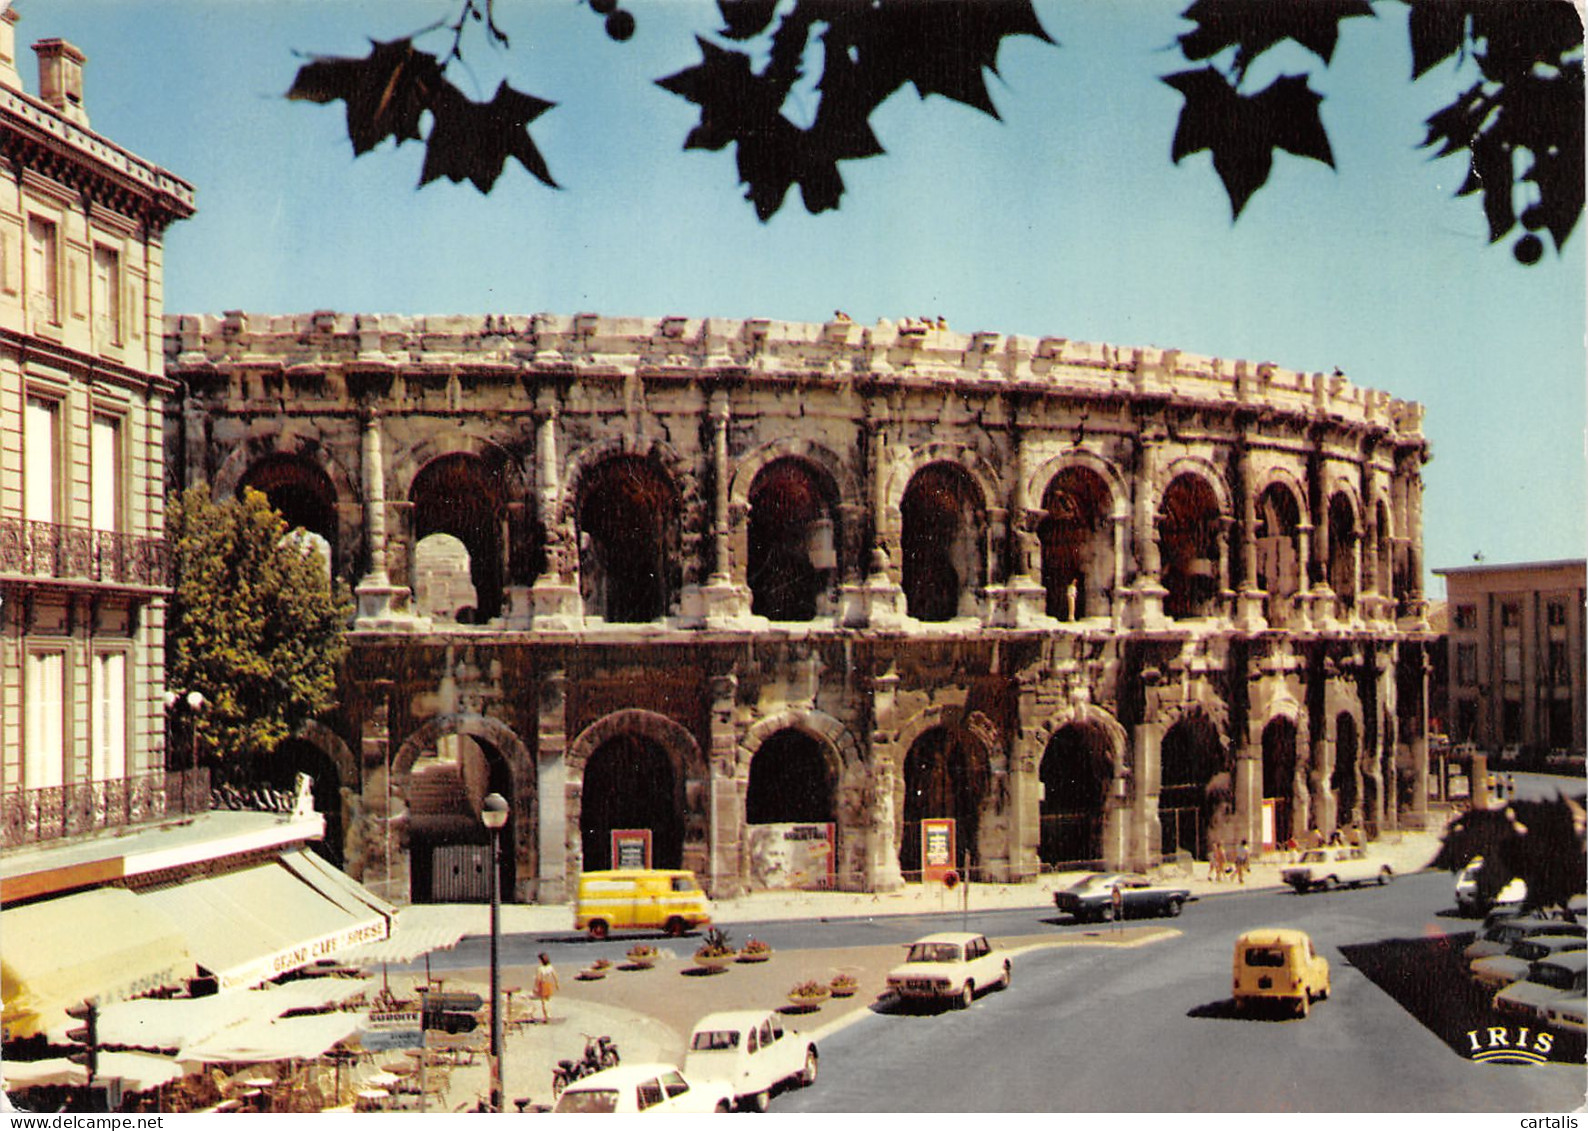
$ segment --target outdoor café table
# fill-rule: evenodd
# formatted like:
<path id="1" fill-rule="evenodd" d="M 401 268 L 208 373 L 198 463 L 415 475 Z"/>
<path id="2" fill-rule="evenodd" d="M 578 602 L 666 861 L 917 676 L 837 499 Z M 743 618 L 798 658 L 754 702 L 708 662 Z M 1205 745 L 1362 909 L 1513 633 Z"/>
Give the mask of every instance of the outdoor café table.
<path id="1" fill-rule="evenodd" d="M 360 1110 L 377 1110 L 384 1106 L 391 1094 L 384 1088 L 375 1087 L 360 1090 L 356 1094 L 356 1108 Z"/>

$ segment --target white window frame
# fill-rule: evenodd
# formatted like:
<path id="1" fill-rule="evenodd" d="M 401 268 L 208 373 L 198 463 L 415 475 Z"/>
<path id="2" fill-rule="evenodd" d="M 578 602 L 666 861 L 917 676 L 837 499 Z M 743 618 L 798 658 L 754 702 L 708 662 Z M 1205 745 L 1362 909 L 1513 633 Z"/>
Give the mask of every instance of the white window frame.
<path id="1" fill-rule="evenodd" d="M 129 651 L 124 648 L 106 648 L 95 652 L 92 661 L 92 747 L 90 755 L 90 780 L 98 781 L 122 779 L 128 776 L 129 753 L 128 749 L 131 663 Z"/>
<path id="2" fill-rule="evenodd" d="M 59 399 L 30 390 L 26 397 L 24 409 L 24 516 L 26 520 L 60 524 L 63 510 L 61 492 L 63 477 L 63 402 Z"/>
<path id="3" fill-rule="evenodd" d="M 126 418 L 121 414 L 105 411 L 94 412 L 90 428 L 90 518 L 92 530 L 119 532 L 124 531 L 126 510 L 124 494 Z"/>
<path id="4" fill-rule="evenodd" d="M 28 213 L 27 225 L 28 254 L 26 259 L 28 304 L 29 315 L 40 316 L 46 324 L 59 328 L 63 323 L 62 306 L 60 224 L 56 218 L 37 213 Z"/>
<path id="5" fill-rule="evenodd" d="M 23 785 L 26 790 L 61 786 L 65 783 L 67 754 L 67 655 L 65 646 L 32 648 L 27 651 L 24 676 L 25 726 L 23 758 Z"/>
<path id="6" fill-rule="evenodd" d="M 95 243 L 93 250 L 92 310 L 95 344 L 99 347 L 120 347 L 124 341 L 123 281 L 122 255 L 119 247 L 106 243 Z"/>

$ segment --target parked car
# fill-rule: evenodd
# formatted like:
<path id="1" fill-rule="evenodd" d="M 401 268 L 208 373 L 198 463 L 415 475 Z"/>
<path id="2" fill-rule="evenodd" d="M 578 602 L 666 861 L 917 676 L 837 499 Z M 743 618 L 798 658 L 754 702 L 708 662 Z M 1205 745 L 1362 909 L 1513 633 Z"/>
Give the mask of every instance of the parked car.
<path id="1" fill-rule="evenodd" d="M 1105 921 L 1114 919 L 1114 888 L 1120 890 L 1121 917 L 1178 916 L 1184 904 L 1196 898 L 1187 887 L 1176 885 L 1155 883 L 1144 875 L 1133 873 L 1093 873 L 1063 890 L 1054 893 L 1055 904 L 1059 911 L 1071 914 L 1078 920 Z"/>
<path id="2" fill-rule="evenodd" d="M 713 1082 L 691 1082 L 674 1066 L 662 1063 L 618 1065 L 579 1079 L 564 1089 L 553 1110 L 557 1113 L 696 1113 L 727 1112 L 731 1110 L 732 1097 L 726 1086 Z"/>
<path id="3" fill-rule="evenodd" d="M 951 1000 L 960 1008 L 968 1008 L 979 990 L 990 987 L 1005 989 L 1011 982 L 1011 964 L 1002 952 L 994 948 L 982 934 L 946 932 L 929 935 L 911 944 L 905 963 L 888 972 L 887 981 L 888 988 L 903 999 Z"/>
<path id="4" fill-rule="evenodd" d="M 1458 911 L 1463 915 L 1484 916 L 1492 909 L 1504 905 L 1520 906 L 1527 893 L 1526 882 L 1520 877 L 1514 877 L 1491 899 L 1486 899 L 1480 894 L 1478 878 L 1483 866 L 1483 856 L 1474 856 L 1456 876 L 1454 891 Z"/>
<path id="5" fill-rule="evenodd" d="M 1260 928 L 1245 932 L 1236 940 L 1233 963 L 1233 1001 L 1238 1012 L 1257 1004 L 1276 1002 L 1290 1005 L 1300 1017 L 1307 1017 L 1313 1001 L 1326 999 L 1330 993 L 1330 974 L 1328 960 L 1316 952 L 1311 939 L 1305 932 L 1284 928 Z"/>
<path id="6" fill-rule="evenodd" d="M 1588 995 L 1580 995 L 1573 998 L 1551 1000 L 1545 1007 L 1545 1022 L 1547 1026 L 1560 1032 L 1582 1035 L 1588 1030 L 1585 1018 L 1588 1013 Z"/>
<path id="7" fill-rule="evenodd" d="M 691 1080 L 721 1084 L 729 1089 L 737 1107 L 765 1112 L 773 1091 L 786 1084 L 813 1085 L 818 1075 L 818 1053 L 815 1043 L 784 1029 L 778 1013 L 762 1010 L 716 1012 L 703 1017 L 693 1029 L 683 1067 Z"/>
<path id="8" fill-rule="evenodd" d="M 1524 939 L 1542 935 L 1558 935 L 1582 937 L 1586 934 L 1584 925 L 1559 919 L 1551 919 L 1538 916 L 1522 916 L 1501 919 L 1494 922 L 1483 931 L 1476 940 L 1465 948 L 1462 956 L 1469 964 L 1476 959 L 1503 954 L 1515 943 Z"/>
<path id="9" fill-rule="evenodd" d="M 1356 847 L 1308 849 L 1302 853 L 1296 864 L 1282 870 L 1282 880 L 1301 894 L 1316 890 L 1328 890 L 1341 887 L 1355 887 L 1372 882 L 1384 885 L 1393 878 L 1393 870 L 1389 864 L 1371 858 L 1364 849 Z"/>
<path id="10" fill-rule="evenodd" d="M 1519 1015 L 1538 1023 L 1547 1023 L 1549 1019 L 1547 1011 L 1550 1004 L 1574 999 L 1580 1001 L 1588 996 L 1588 951 L 1578 950 L 1549 956 L 1534 963 L 1525 979 L 1504 987 L 1494 995 L 1493 1004 L 1497 1013 Z"/>
<path id="11" fill-rule="evenodd" d="M 1490 990 L 1498 990 L 1527 978 L 1533 965 L 1538 961 L 1569 952 L 1588 949 L 1588 937 L 1567 935 L 1538 935 L 1514 942 L 1504 954 L 1477 958 L 1470 963 L 1470 974 L 1477 984 Z"/>

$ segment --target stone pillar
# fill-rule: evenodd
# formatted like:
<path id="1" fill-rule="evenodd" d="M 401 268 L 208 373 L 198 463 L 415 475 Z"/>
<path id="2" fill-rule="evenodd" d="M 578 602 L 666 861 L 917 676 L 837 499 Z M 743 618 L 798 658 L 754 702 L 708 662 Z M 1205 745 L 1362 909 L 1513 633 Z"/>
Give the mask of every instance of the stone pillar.
<path id="1" fill-rule="evenodd" d="M 1241 545 L 1242 577 L 1237 589 L 1234 617 L 1237 629 L 1248 632 L 1260 631 L 1268 626 L 1265 611 L 1265 594 L 1258 586 L 1258 557 L 1256 532 L 1258 523 L 1256 483 L 1252 474 L 1249 452 L 1242 448 L 1240 472 L 1242 486 Z"/>
<path id="2" fill-rule="evenodd" d="M 1262 761 L 1263 751 L 1261 741 L 1254 743 L 1249 740 L 1239 744 L 1235 750 L 1231 785 L 1234 801 L 1237 838 L 1245 837 L 1253 847 L 1263 845 L 1262 828 Z"/>
<path id="3" fill-rule="evenodd" d="M 1407 645 L 1415 649 L 1414 661 L 1416 669 L 1415 693 L 1417 697 L 1413 719 L 1414 732 L 1409 742 L 1412 783 L 1412 800 L 1402 822 L 1406 828 L 1420 829 L 1429 827 L 1429 816 L 1427 803 L 1429 766 L 1428 731 L 1428 696 L 1431 664 L 1425 649 L 1418 644 Z M 1390 807 L 1398 806 L 1398 796 L 1389 802 Z M 1391 783 L 1386 789 L 1395 788 Z"/>
<path id="4" fill-rule="evenodd" d="M 395 606 L 405 602 L 409 594 L 406 588 L 393 585 L 388 574 L 387 524 L 382 435 L 378 413 L 371 412 L 365 418 L 362 440 L 362 475 L 365 497 L 365 526 L 370 569 L 355 589 L 357 604 L 356 628 L 398 628 L 398 621 L 407 622 L 412 618 L 397 616 Z"/>
<path id="5" fill-rule="evenodd" d="M 1326 697 L 1325 716 L 1321 733 L 1311 736 L 1310 774 L 1312 805 L 1310 815 L 1313 825 L 1328 837 L 1340 823 L 1336 798 L 1331 786 L 1335 763 L 1337 736 L 1336 716 L 1328 711 Z"/>
<path id="6" fill-rule="evenodd" d="M 872 414 L 887 412 L 888 405 L 878 405 L 874 396 L 866 402 L 868 416 L 862 423 L 867 443 L 866 473 L 873 532 L 864 581 L 852 589 L 846 589 L 844 603 L 844 622 L 851 627 L 900 627 L 906 619 L 906 605 L 902 589 L 892 578 L 889 567 L 886 492 L 887 461 L 883 457 L 883 424 Z M 897 872 L 896 856 L 893 870 Z"/>
<path id="7" fill-rule="evenodd" d="M 1030 508 L 1026 487 L 1030 472 L 1024 430 L 1016 428 L 1013 432 L 1015 474 L 1011 488 L 1007 520 L 1009 545 L 1009 573 L 996 623 L 1014 627 L 1046 622 L 1046 593 L 1041 584 L 1038 564 L 1041 552 L 1036 530 L 1042 514 Z"/>
<path id="8" fill-rule="evenodd" d="M 1297 591 L 1292 597 L 1296 618 L 1293 628 L 1303 633 L 1313 627 L 1313 602 L 1312 587 L 1309 580 L 1312 566 L 1312 524 L 1304 519 L 1296 527 L 1296 542 L 1299 577 Z"/>
<path id="9" fill-rule="evenodd" d="M 1403 620 L 1403 626 L 1413 630 L 1427 630 L 1427 603 L 1424 597 L 1422 573 L 1423 565 L 1423 539 L 1422 482 L 1420 474 L 1414 469 L 1408 476 L 1406 492 L 1408 525 L 1407 536 L 1407 564 L 1408 614 Z"/>
<path id="10" fill-rule="evenodd" d="M 715 389 L 710 396 L 708 413 L 712 439 L 711 448 L 714 485 L 711 513 L 711 537 L 714 565 L 705 585 L 699 588 L 699 623 L 711 625 L 725 624 L 750 614 L 750 594 L 746 585 L 735 583 L 730 540 L 729 480 L 730 472 L 728 444 L 730 417 L 728 394 L 725 389 Z"/>
<path id="11" fill-rule="evenodd" d="M 1143 432 L 1138 441 L 1139 451 L 1133 486 L 1133 514 L 1132 537 L 1136 569 L 1132 619 L 1135 627 L 1152 628 L 1160 627 L 1164 624 L 1163 599 L 1167 593 L 1160 581 L 1161 562 L 1154 508 L 1157 455 L 1157 439 Z"/>
<path id="12" fill-rule="evenodd" d="M 896 840 L 895 775 L 902 770 L 903 753 L 897 750 L 894 702 L 899 677 L 890 664 L 886 670 L 874 677 L 872 684 L 872 707 L 873 729 L 871 748 L 871 787 L 865 810 L 869 817 L 866 852 L 866 879 L 869 890 L 876 892 L 893 891 L 904 886 Z"/>
<path id="13" fill-rule="evenodd" d="M 1134 814 L 1132 834 L 1128 839 L 1131 870 L 1142 870 L 1161 860 L 1162 827 L 1158 809 L 1161 784 L 1161 746 L 1165 731 L 1164 724 L 1157 722 L 1142 722 L 1132 728 L 1132 742 L 1135 752 L 1135 790 L 1136 810 Z"/>
<path id="14" fill-rule="evenodd" d="M 571 502 L 565 517 L 559 513 L 562 490 L 559 467 L 556 428 L 558 418 L 554 405 L 537 413 L 536 472 L 536 501 L 539 524 L 545 539 L 543 570 L 529 589 L 531 625 L 536 631 L 572 631 L 583 625 L 583 610 L 580 596 L 577 534 L 573 524 Z"/>
<path id="15" fill-rule="evenodd" d="M 534 901 L 542 903 L 560 903 L 570 898 L 577 875 L 577 861 L 570 861 L 567 813 L 568 792 L 566 714 L 566 674 L 561 669 L 545 672 L 541 679 L 538 724 L 536 802 L 539 808 L 536 824 L 538 836 L 538 874 Z"/>
<path id="16" fill-rule="evenodd" d="M 406 799 L 396 791 L 392 775 L 389 725 L 393 684 L 389 681 L 377 681 L 365 686 L 365 707 L 360 737 L 360 755 L 363 767 L 362 794 L 358 805 L 363 815 L 357 833 L 348 838 L 359 845 L 361 862 L 355 874 L 365 886 L 393 904 L 404 905 L 410 901 L 410 878 L 406 821 Z"/>
<path id="17" fill-rule="evenodd" d="M 737 774 L 738 737 L 734 722 L 737 679 L 731 674 L 713 676 L 708 762 L 709 772 L 709 868 L 708 889 L 716 899 L 736 898 L 747 890 L 742 850 L 744 806 Z"/>

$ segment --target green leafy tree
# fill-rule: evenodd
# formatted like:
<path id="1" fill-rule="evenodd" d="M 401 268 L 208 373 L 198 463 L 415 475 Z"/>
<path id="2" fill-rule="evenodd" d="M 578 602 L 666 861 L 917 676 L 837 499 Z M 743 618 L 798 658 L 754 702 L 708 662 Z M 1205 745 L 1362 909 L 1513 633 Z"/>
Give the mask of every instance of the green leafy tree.
<path id="1" fill-rule="evenodd" d="M 175 549 L 177 577 L 167 633 L 167 678 L 169 687 L 201 692 L 209 704 L 195 716 L 200 746 L 225 765 L 246 774 L 251 758 L 269 754 L 302 723 L 335 704 L 336 670 L 346 650 L 344 632 L 353 605 L 344 591 L 333 591 L 322 554 L 290 535 L 284 520 L 259 491 L 245 489 L 242 498 L 216 503 L 205 485 L 196 485 L 172 500 L 168 510 L 168 530 Z"/>
<path id="2" fill-rule="evenodd" d="M 770 220 L 795 185 L 812 215 L 838 207 L 845 188 L 838 164 L 884 154 L 869 122 L 872 112 L 902 88 L 948 97 L 997 118 L 985 80 L 1006 37 L 1027 36 L 1053 43 L 1027 0 L 717 0 L 722 23 L 710 38 L 697 34 L 701 62 L 656 82 L 661 88 L 700 107 L 699 122 L 682 141 L 684 149 L 735 150 L 738 177 L 760 220 Z M 1457 195 L 1480 195 L 1493 243 L 1523 229 L 1512 244 L 1516 260 L 1531 265 L 1543 256 L 1545 231 L 1560 251 L 1581 216 L 1584 200 L 1583 24 L 1572 0 L 1393 0 L 1408 7 L 1413 82 L 1452 56 L 1473 65 L 1478 80 L 1430 118 L 1422 145 L 1440 158 L 1465 153 L 1470 171 Z M 1194 0 L 1181 16 L 1193 26 L 1178 38 L 1182 58 L 1200 66 L 1161 77 L 1185 98 L 1169 150 L 1172 161 L 1208 149 L 1237 219 L 1252 195 L 1267 182 L 1277 151 L 1334 165 L 1331 147 L 1310 73 L 1284 74 L 1260 91 L 1247 88 L 1247 71 L 1261 55 L 1286 43 L 1299 45 L 1326 66 L 1332 61 L 1343 20 L 1376 16 L 1384 0 Z M 320 103 L 344 102 L 354 154 L 364 154 L 388 139 L 425 143 L 421 186 L 442 177 L 490 192 L 511 157 L 550 188 L 558 186 L 528 127 L 556 104 L 501 84 L 490 103 L 473 102 L 449 81 L 447 68 L 462 61 L 466 32 L 478 27 L 493 45 L 509 47 L 490 0 L 462 0 L 458 16 L 403 39 L 374 44 L 367 58 L 319 57 L 301 66 L 286 97 Z M 615 0 L 581 0 L 619 43 L 634 36 L 638 21 Z M 786 110 L 814 90 L 815 110 L 809 125 L 797 125 Z M 416 48 L 414 39 L 451 32 L 450 50 L 440 56 Z"/>

